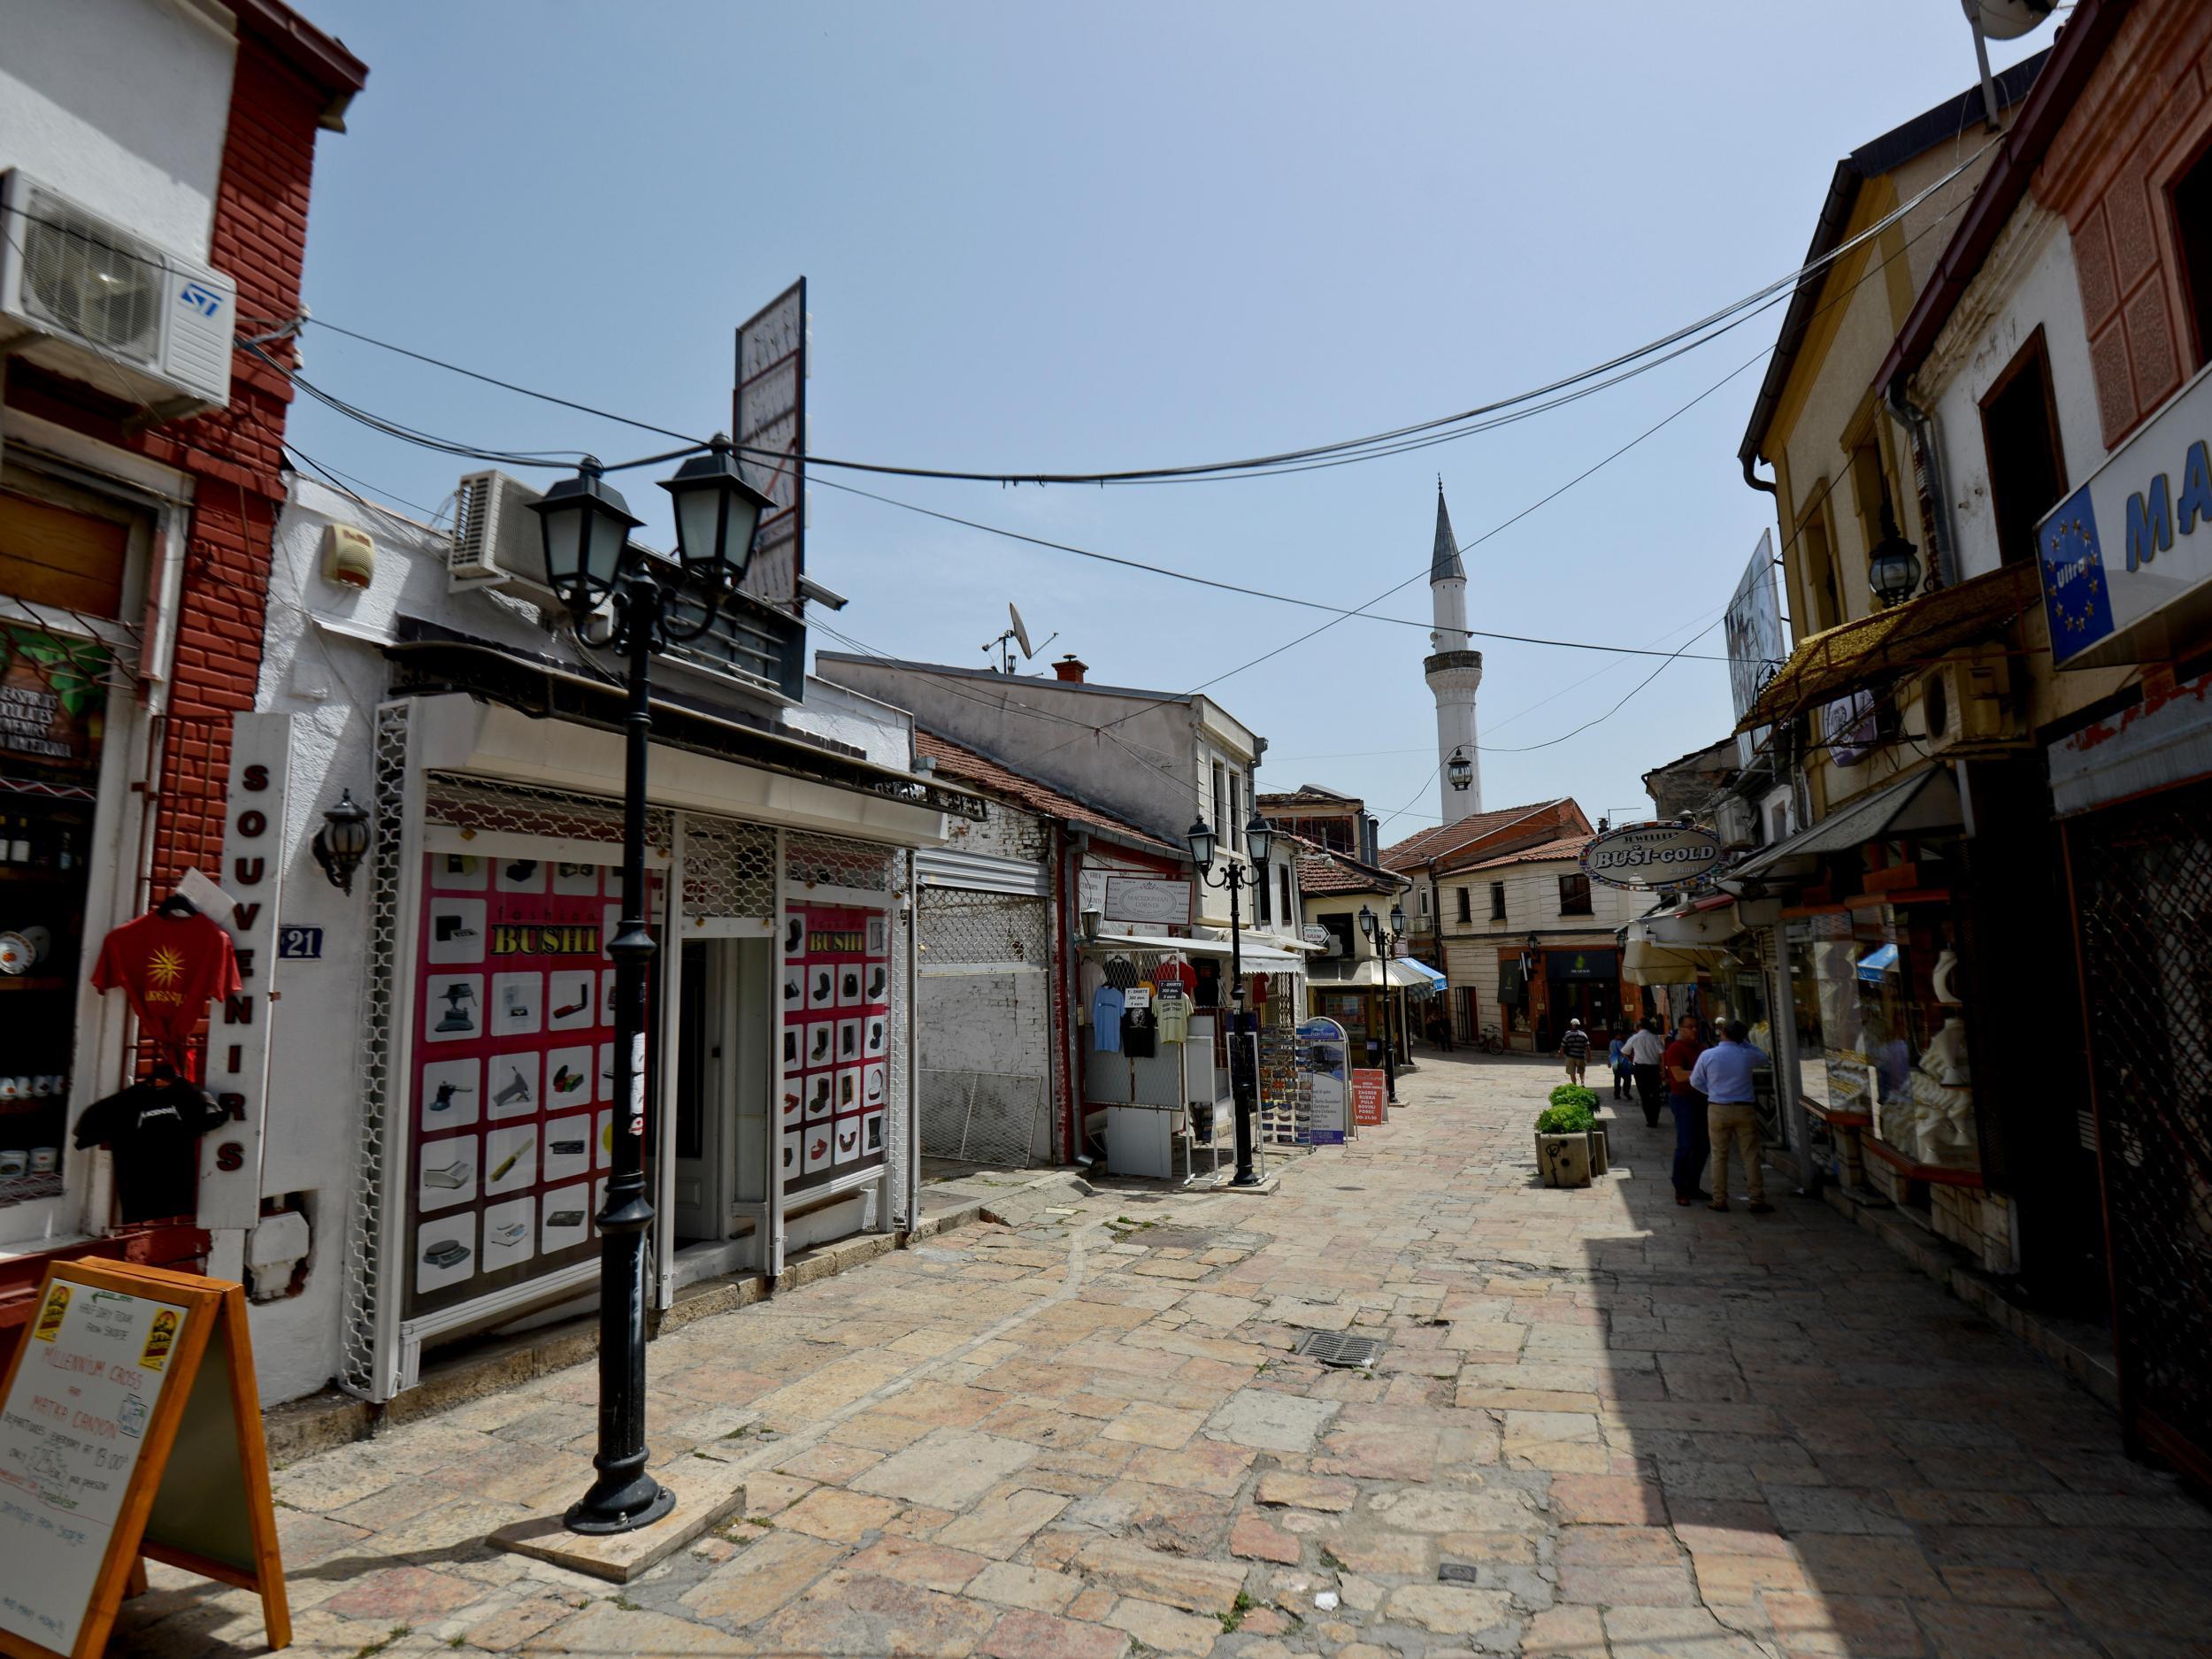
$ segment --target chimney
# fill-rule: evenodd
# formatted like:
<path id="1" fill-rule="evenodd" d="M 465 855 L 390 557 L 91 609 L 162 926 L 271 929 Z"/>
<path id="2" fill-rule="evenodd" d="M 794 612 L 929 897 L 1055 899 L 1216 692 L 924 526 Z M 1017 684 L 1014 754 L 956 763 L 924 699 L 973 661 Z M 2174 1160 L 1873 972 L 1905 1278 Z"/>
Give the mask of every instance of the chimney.
<path id="1" fill-rule="evenodd" d="M 1085 682 L 1087 665 L 1075 654 L 1069 652 L 1053 664 L 1053 670 L 1057 680 L 1063 682 L 1080 684 Z"/>

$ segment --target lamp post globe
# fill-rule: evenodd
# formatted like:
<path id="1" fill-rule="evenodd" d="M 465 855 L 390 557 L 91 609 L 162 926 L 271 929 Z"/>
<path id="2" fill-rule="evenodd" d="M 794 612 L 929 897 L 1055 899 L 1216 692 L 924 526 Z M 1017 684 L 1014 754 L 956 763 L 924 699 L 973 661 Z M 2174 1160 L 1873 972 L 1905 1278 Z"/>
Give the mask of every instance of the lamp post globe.
<path id="1" fill-rule="evenodd" d="M 1357 914 L 1357 922 L 1363 933 L 1371 941 L 1375 938 L 1379 924 L 1378 919 L 1371 908 L 1363 904 Z"/>
<path id="2" fill-rule="evenodd" d="M 622 495 L 603 480 L 600 462 L 587 455 L 580 463 L 575 477 L 557 481 L 531 509 L 540 516 L 548 584 L 579 620 L 590 613 L 615 588 L 629 533 L 643 522 L 630 512 Z"/>
<path id="3" fill-rule="evenodd" d="M 1212 865 L 1216 846 L 1216 834 L 1202 819 L 1194 819 L 1187 834 L 1187 841 L 1194 864 L 1202 873 Z"/>
<path id="4" fill-rule="evenodd" d="M 1402 935 L 1406 930 L 1406 914 L 1401 903 L 1394 903 L 1390 915 L 1390 926 L 1392 935 Z"/>
<path id="5" fill-rule="evenodd" d="M 1463 749 L 1455 749 L 1446 765 L 1447 777 L 1450 787 L 1456 791 L 1464 791 L 1471 787 L 1473 765 Z"/>
<path id="6" fill-rule="evenodd" d="M 686 572 L 708 582 L 734 588 L 744 577 L 760 521 L 774 503 L 744 479 L 729 438 L 718 433 L 706 453 L 692 457 L 660 486 L 672 496 L 680 560 Z"/>
<path id="7" fill-rule="evenodd" d="M 1267 820 L 1256 810 L 1246 827 L 1245 833 L 1249 856 L 1256 865 L 1266 865 L 1271 846 L 1273 829 Z"/>
<path id="8" fill-rule="evenodd" d="M 1915 546 L 1893 529 L 1875 549 L 1869 564 L 1870 585 L 1876 596 L 1886 605 L 1895 605 L 1909 598 L 1919 584 L 1923 569 Z"/>

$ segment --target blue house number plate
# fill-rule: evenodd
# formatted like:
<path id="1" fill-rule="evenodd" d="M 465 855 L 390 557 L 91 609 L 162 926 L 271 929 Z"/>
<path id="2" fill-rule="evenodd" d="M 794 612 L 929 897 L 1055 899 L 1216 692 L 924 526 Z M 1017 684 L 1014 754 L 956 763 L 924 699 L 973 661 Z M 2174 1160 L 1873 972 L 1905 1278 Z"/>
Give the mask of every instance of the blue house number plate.
<path id="1" fill-rule="evenodd" d="M 324 930 L 321 926 L 284 926 L 280 928 L 278 955 L 280 959 L 320 959 L 323 954 Z"/>

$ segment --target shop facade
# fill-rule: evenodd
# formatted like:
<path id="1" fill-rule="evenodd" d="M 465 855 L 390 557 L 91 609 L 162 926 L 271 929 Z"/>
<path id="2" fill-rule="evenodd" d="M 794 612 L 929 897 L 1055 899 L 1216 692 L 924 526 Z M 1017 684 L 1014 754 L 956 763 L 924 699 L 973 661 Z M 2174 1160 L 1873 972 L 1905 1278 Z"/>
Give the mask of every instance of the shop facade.
<path id="1" fill-rule="evenodd" d="M 223 851 L 233 713 L 251 706 L 289 385 L 281 370 L 232 349 L 241 317 L 296 317 L 318 129 L 334 129 L 367 70 L 343 48 L 276 3 L 180 8 L 146 4 L 26 9 L 14 19 L 0 73 L 0 265 L 35 259 L 42 275 L 22 284 L 24 318 L 8 319 L 0 385 L 0 1023 L 18 1046 L 0 1079 L 0 1359 L 14 1341 L 46 1263 L 57 1256 L 101 1255 L 193 1268 L 208 1263 L 213 1240 L 186 1195 L 120 1205 L 111 1155 L 73 1141 L 86 1107 L 123 1087 L 148 1059 L 127 999 L 88 982 L 105 937 L 167 899 L 189 870 L 213 870 Z M 145 165 L 140 135 L 102 113 L 143 107 L 164 111 L 162 165 Z M 132 337 L 98 342 L 84 334 L 77 282 L 103 284 L 98 306 Z M 201 273 L 188 321 L 157 257 Z M 207 1065 L 208 1043 L 196 1035 L 181 1045 L 190 1068 Z M 293 348 L 274 337 L 264 348 L 281 364 Z"/>

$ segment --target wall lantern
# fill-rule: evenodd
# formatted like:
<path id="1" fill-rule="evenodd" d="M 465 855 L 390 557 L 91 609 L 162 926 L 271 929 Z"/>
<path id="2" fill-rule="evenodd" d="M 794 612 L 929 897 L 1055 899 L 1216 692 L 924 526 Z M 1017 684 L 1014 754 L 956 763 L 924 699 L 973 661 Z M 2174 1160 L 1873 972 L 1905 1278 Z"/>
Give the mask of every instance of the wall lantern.
<path id="1" fill-rule="evenodd" d="M 1471 787 L 1473 772 L 1472 763 L 1465 754 L 1463 748 L 1455 749 L 1447 763 L 1446 772 L 1450 787 L 1457 791 L 1465 791 Z"/>
<path id="2" fill-rule="evenodd" d="M 338 803 L 324 811 L 324 823 L 311 840 L 311 852 L 331 884 L 350 896 L 354 875 L 365 856 L 371 843 L 370 814 L 344 789 Z"/>
<path id="3" fill-rule="evenodd" d="M 1870 587 L 1885 606 L 1893 606 L 1910 598 L 1921 582 L 1922 566 L 1915 545 L 1906 540 L 1885 513 L 1885 536 L 1873 550 L 1869 564 Z"/>
<path id="4" fill-rule="evenodd" d="M 1102 930 L 1103 919 L 1102 910 L 1091 908 L 1081 910 L 1081 924 L 1082 936 L 1086 942 L 1094 942 Z"/>

